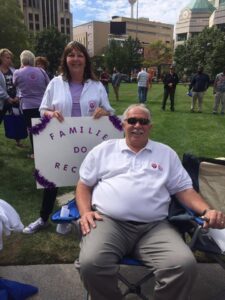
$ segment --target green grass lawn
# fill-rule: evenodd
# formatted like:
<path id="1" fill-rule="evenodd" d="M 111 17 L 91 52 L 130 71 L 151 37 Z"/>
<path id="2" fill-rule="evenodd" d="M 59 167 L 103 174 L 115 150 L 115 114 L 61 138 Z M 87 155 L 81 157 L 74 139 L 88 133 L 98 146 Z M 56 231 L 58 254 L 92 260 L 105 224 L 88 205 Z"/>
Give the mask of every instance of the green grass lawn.
<path id="1" fill-rule="evenodd" d="M 211 87 L 206 93 L 203 104 L 203 113 L 190 113 L 191 98 L 186 95 L 187 87 L 183 85 L 178 85 L 175 100 L 175 112 L 170 112 L 169 107 L 169 99 L 166 112 L 161 111 L 161 104 L 163 93 L 163 86 L 160 84 L 154 84 L 148 95 L 148 99 L 147 106 L 151 109 L 153 117 L 153 128 L 151 137 L 155 140 L 168 144 L 175 149 L 181 158 L 184 152 L 189 152 L 198 156 L 217 157 L 225 157 L 225 139 L 223 135 L 225 130 L 225 117 L 220 115 L 212 115 L 212 109 L 214 101 Z M 42 191 L 37 190 L 33 176 L 34 164 L 33 160 L 26 158 L 29 151 L 29 140 L 23 141 L 28 147 L 26 150 L 17 148 L 14 141 L 5 138 L 3 125 L 0 125 L 0 197 L 12 205 L 18 212 L 24 225 L 26 225 L 38 217 L 40 208 Z M 78 254 L 79 249 L 77 240 L 73 232 L 65 236 L 59 235 L 55 232 L 55 225 L 53 224 L 49 229 L 30 236 L 25 235 L 18 233 L 13 233 L 8 237 L 4 237 L 4 247 L 0 254 L 0 264 L 4 265 L 54 263 L 70 263 L 74 261 Z M 115 108 L 118 115 L 122 114 L 128 105 L 137 102 L 137 84 L 122 84 L 120 90 L 120 101 L 116 102 L 112 89 L 110 89 L 110 99 L 111 105 Z M 60 194 L 73 189 L 71 188 L 60 188 Z"/>

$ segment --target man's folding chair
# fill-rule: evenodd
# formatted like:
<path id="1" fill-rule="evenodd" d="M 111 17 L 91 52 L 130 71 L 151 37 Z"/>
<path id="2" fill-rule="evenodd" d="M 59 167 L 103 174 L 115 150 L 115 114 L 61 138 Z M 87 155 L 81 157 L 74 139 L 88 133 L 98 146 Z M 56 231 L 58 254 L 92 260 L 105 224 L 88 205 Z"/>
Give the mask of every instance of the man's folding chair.
<path id="1" fill-rule="evenodd" d="M 135 294 L 140 299 L 144 300 L 148 300 L 148 298 L 144 295 L 142 287 L 148 280 L 154 276 L 153 272 L 149 271 L 145 272 L 144 272 L 138 280 L 134 282 L 128 280 L 121 270 L 118 274 L 118 279 L 122 284 L 122 293 L 124 297 L 125 297 L 130 294 Z M 80 217 L 78 209 L 76 203 L 74 199 L 73 199 L 67 203 L 67 206 L 70 212 L 68 217 L 61 217 L 60 215 L 61 209 L 57 210 L 52 216 L 51 219 L 54 223 L 61 224 L 72 223 L 74 224 L 76 229 L 77 229 L 77 221 Z M 137 260 L 130 257 L 124 257 L 120 262 L 121 267 L 122 266 L 137 267 L 144 267 L 141 262 Z M 79 271 L 80 267 L 79 261 L 78 258 L 75 262 L 75 266 L 78 271 Z M 89 295 L 87 291 L 85 291 L 84 294 L 84 299 L 87 300 L 89 299 Z"/>
<path id="2" fill-rule="evenodd" d="M 195 190 L 202 195 L 211 207 L 223 211 L 225 214 L 225 159 L 218 159 L 199 157 L 189 154 L 184 154 L 182 163 L 192 179 Z M 173 207 L 170 219 L 173 222 L 181 229 L 184 225 L 183 221 L 186 217 L 193 222 L 189 223 L 189 229 L 185 228 L 192 238 L 189 244 L 193 251 L 201 251 L 208 257 L 219 263 L 219 265 L 225 269 L 225 249 L 218 245 L 217 240 L 213 236 L 213 230 L 207 231 L 202 228 L 203 223 L 202 219 L 197 216 L 191 211 L 186 209 L 185 212 L 176 214 Z M 225 232 L 217 229 L 221 236 L 224 234 L 224 241 L 225 239 Z M 177 206 L 176 199 L 172 204 L 173 206 Z M 184 209 L 180 207 L 181 210 Z"/>

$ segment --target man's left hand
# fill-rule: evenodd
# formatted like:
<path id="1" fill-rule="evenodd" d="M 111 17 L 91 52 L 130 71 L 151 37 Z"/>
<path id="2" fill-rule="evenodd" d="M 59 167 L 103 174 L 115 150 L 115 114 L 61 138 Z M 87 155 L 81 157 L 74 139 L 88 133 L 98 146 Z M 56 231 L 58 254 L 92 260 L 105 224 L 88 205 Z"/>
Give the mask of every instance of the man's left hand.
<path id="1" fill-rule="evenodd" d="M 101 215 L 98 212 L 94 211 L 89 211 L 82 215 L 79 222 L 81 230 L 83 235 L 87 235 L 91 230 L 91 228 L 95 228 L 96 226 L 95 220 L 102 221 L 103 219 Z"/>
<path id="2" fill-rule="evenodd" d="M 225 214 L 223 212 L 212 209 L 211 209 L 207 211 L 203 217 L 205 220 L 203 227 L 204 228 L 210 228 L 221 229 L 225 228 Z"/>

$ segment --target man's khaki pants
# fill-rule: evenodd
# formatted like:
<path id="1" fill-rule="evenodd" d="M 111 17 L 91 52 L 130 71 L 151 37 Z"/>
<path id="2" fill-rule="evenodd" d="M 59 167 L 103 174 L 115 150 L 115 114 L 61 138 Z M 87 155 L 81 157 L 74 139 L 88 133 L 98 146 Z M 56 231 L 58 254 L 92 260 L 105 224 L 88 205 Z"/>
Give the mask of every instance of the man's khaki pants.
<path id="1" fill-rule="evenodd" d="M 185 300 L 189 299 L 192 287 L 196 277 L 196 262 L 194 256 L 177 231 L 166 221 L 162 221 L 145 224 L 141 224 L 135 225 L 128 222 L 115 220 L 103 215 L 103 221 L 96 221 L 97 227 L 81 239 L 81 250 L 79 259 L 81 268 L 80 270 L 81 278 L 86 288 L 90 294 L 92 300 L 121 300 L 122 296 L 117 284 L 117 273 L 119 269 L 119 262 L 124 256 L 129 254 L 133 257 L 143 262 L 146 267 L 154 271 L 155 279 L 154 300 Z"/>

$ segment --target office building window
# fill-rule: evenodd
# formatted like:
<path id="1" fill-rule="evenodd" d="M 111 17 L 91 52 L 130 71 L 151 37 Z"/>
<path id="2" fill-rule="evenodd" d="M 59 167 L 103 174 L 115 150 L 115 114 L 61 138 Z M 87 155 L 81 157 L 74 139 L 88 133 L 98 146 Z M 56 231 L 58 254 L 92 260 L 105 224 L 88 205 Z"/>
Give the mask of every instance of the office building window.
<path id="1" fill-rule="evenodd" d="M 65 27 L 61 27 L 61 33 L 65 33 Z"/>
<path id="2" fill-rule="evenodd" d="M 61 18 L 61 24 L 64 25 L 64 18 Z"/>
<path id="3" fill-rule="evenodd" d="M 71 34 L 70 33 L 70 28 L 67 27 L 66 30 L 67 35 Z"/>
<path id="4" fill-rule="evenodd" d="M 31 13 L 29 13 L 28 18 L 29 16 L 29 21 L 33 21 L 33 14 Z"/>
<path id="5" fill-rule="evenodd" d="M 65 2 L 64 5 L 65 10 L 68 10 L 69 9 L 68 2 Z"/>
<path id="6" fill-rule="evenodd" d="M 66 21 L 66 25 L 70 25 L 70 19 L 67 18 Z"/>
<path id="7" fill-rule="evenodd" d="M 39 31 L 40 29 L 40 25 L 38 23 L 34 25 L 36 26 L 35 27 L 36 31 Z"/>
<path id="8" fill-rule="evenodd" d="M 39 20 L 39 15 L 37 14 L 35 14 L 35 21 L 38 22 Z"/>
<path id="9" fill-rule="evenodd" d="M 34 24 L 33 23 L 29 23 L 29 29 L 32 30 L 34 29 Z"/>
<path id="10" fill-rule="evenodd" d="M 183 34 L 178 34 L 177 37 L 177 41 L 183 41 L 187 40 L 187 33 L 181 33 Z"/>

